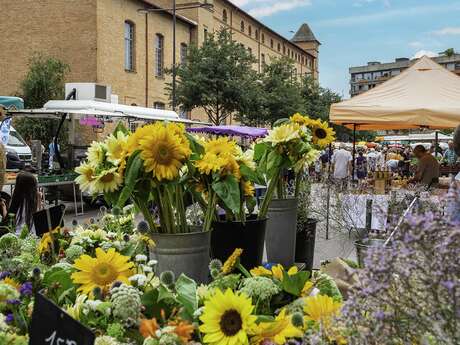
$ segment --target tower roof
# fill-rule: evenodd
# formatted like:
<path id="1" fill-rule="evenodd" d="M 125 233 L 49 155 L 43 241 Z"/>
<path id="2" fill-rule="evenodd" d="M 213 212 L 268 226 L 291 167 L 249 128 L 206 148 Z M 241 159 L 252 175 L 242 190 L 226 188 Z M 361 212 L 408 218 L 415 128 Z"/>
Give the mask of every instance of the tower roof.
<path id="1" fill-rule="evenodd" d="M 315 41 L 319 43 L 320 45 L 320 43 L 316 38 L 314 34 L 307 23 L 303 23 L 297 32 L 291 40 L 291 41 L 296 43 L 305 42 Z"/>

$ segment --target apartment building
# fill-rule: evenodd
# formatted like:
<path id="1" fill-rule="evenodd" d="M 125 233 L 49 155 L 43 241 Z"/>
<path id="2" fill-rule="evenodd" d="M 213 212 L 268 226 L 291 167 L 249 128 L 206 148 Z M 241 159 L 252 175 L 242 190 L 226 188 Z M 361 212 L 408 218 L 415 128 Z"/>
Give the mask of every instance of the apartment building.
<path id="1" fill-rule="evenodd" d="M 352 67 L 349 69 L 350 77 L 350 94 L 352 97 L 371 89 L 384 82 L 394 76 L 399 74 L 417 61 L 417 59 L 401 58 L 396 58 L 394 62 L 385 63 L 377 62 L 370 62 L 365 66 Z M 460 76 L 460 54 L 455 54 L 448 56 L 442 54 L 432 59 L 447 69 Z"/>

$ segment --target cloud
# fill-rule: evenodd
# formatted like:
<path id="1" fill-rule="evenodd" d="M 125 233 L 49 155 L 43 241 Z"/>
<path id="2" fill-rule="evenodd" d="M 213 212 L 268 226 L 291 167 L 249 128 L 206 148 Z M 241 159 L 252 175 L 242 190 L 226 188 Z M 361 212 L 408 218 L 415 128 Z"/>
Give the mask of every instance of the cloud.
<path id="1" fill-rule="evenodd" d="M 279 12 L 288 11 L 293 10 L 297 8 L 309 6 L 311 5 L 311 0 L 280 0 L 282 1 L 274 0 L 231 0 L 231 2 L 238 6 L 243 8 L 248 11 L 248 13 L 256 17 L 266 17 L 271 16 Z"/>
<path id="2" fill-rule="evenodd" d="M 413 42 L 409 42 L 409 46 L 415 48 L 420 48 L 424 46 L 424 43 L 419 41 L 411 41 Z"/>
<path id="3" fill-rule="evenodd" d="M 415 53 L 413 57 L 410 59 L 415 59 L 420 58 L 425 55 L 429 57 L 434 57 L 438 56 L 438 54 L 432 51 L 426 50 L 419 50 L 419 51 Z"/>
<path id="4" fill-rule="evenodd" d="M 439 30 L 432 32 L 436 35 L 440 36 L 455 35 L 460 35 L 460 26 L 458 27 L 446 27 Z"/>
<path id="5" fill-rule="evenodd" d="M 357 0 L 353 2 L 352 6 L 355 7 L 362 7 L 366 5 L 378 2 L 381 2 L 384 6 L 388 8 L 391 7 L 391 3 L 390 0 Z"/>
<path id="6" fill-rule="evenodd" d="M 335 18 L 318 21 L 314 23 L 316 27 L 334 27 L 355 26 L 361 24 L 374 23 L 389 20 L 393 20 L 397 18 L 414 17 L 414 16 L 429 15 L 460 11 L 460 3 L 458 2 L 453 4 L 437 5 L 422 5 L 388 10 L 369 14 Z"/>

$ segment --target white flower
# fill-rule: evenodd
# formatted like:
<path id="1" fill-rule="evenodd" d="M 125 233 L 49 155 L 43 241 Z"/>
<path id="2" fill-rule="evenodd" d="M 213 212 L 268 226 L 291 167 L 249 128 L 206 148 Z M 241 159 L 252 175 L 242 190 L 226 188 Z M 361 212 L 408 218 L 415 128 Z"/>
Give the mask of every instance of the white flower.
<path id="1" fill-rule="evenodd" d="M 87 300 L 85 303 L 86 306 L 89 307 L 90 310 L 95 311 L 96 311 L 98 306 L 103 302 L 99 300 Z"/>
<path id="2" fill-rule="evenodd" d="M 140 262 L 146 262 L 147 260 L 147 256 L 142 254 L 139 254 L 135 256 L 135 261 Z"/>
<path id="3" fill-rule="evenodd" d="M 147 281 L 147 277 L 143 274 L 135 274 L 129 278 L 129 281 L 134 282 L 136 282 L 138 286 L 143 286 L 145 285 Z"/>
<path id="4" fill-rule="evenodd" d="M 158 262 L 157 260 L 152 260 L 154 259 L 150 260 L 147 264 L 149 266 L 155 266 L 159 263 Z"/>
<path id="5" fill-rule="evenodd" d="M 153 272 L 153 271 L 152 267 L 148 266 L 144 266 L 143 269 L 144 272 L 149 273 Z"/>

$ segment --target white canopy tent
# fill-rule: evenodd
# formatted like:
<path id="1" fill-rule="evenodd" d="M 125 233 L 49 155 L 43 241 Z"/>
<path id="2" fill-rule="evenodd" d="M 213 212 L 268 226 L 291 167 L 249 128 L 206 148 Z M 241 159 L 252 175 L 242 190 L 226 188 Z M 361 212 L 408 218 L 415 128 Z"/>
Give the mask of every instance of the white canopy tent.
<path id="1" fill-rule="evenodd" d="M 442 133 L 438 133 L 436 138 L 436 134 L 437 133 L 434 132 L 430 133 L 424 133 L 404 135 L 389 136 L 385 136 L 383 137 L 383 141 L 393 142 L 406 141 L 412 141 L 410 142 L 419 141 L 436 141 L 434 140 L 445 141 L 452 140 L 454 136 L 450 135 L 446 135 Z"/>
<path id="2" fill-rule="evenodd" d="M 399 75 L 364 93 L 339 103 L 333 104 L 330 111 L 330 121 L 336 124 L 340 124 L 358 130 L 383 130 L 421 128 L 441 129 L 446 128 L 455 128 L 460 122 L 460 77 L 449 71 L 426 56 L 425 56 Z"/>

